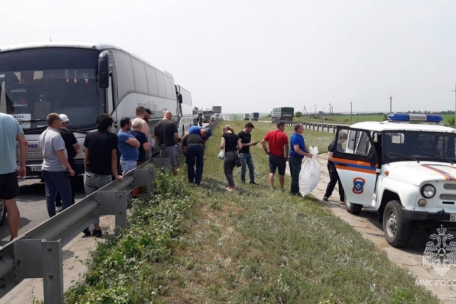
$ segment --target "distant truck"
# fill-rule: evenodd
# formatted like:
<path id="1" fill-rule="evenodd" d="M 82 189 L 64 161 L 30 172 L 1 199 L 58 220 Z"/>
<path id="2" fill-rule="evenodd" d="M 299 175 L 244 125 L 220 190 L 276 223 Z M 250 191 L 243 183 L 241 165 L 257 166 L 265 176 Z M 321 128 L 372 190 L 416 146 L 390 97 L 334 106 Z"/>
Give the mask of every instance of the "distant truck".
<path id="1" fill-rule="evenodd" d="M 213 106 L 204 106 L 202 107 L 203 117 L 203 122 L 205 123 L 209 122 L 209 121 L 211 117 L 214 113 L 213 108 Z"/>
<path id="2" fill-rule="evenodd" d="M 250 114 L 250 120 L 254 121 L 258 121 L 259 119 L 259 114 L 258 112 L 254 112 Z"/>
<path id="3" fill-rule="evenodd" d="M 220 106 L 213 106 L 213 113 L 216 114 L 221 114 L 222 112 L 222 107 Z"/>
<path id="4" fill-rule="evenodd" d="M 282 107 L 278 108 L 274 108 L 272 111 L 271 115 L 272 119 L 272 123 L 276 123 L 280 121 L 293 121 L 294 115 L 294 108 L 292 107 Z"/>
<path id="5" fill-rule="evenodd" d="M 245 114 L 244 115 L 244 120 L 249 120 L 250 116 L 251 115 L 247 113 Z"/>

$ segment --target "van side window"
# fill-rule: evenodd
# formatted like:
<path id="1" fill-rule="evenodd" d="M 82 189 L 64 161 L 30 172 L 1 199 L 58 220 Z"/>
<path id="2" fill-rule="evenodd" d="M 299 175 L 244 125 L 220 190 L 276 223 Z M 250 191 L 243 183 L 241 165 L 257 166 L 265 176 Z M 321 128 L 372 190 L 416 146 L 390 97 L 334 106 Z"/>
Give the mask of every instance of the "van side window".
<path id="1" fill-rule="evenodd" d="M 368 156 L 371 146 L 371 144 L 368 133 L 366 131 L 356 130 L 352 130 L 348 129 L 346 130 L 340 130 L 339 133 L 344 132 L 348 133 L 348 140 L 341 145 L 344 153 L 362 156 Z M 337 151 L 341 152 L 343 151 L 339 151 L 339 146 Z"/>

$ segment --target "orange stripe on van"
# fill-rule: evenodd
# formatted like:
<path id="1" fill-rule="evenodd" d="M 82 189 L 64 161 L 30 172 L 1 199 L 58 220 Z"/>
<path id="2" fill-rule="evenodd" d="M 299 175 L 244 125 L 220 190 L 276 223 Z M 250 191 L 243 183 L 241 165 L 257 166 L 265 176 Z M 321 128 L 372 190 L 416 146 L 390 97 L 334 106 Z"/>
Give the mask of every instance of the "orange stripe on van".
<path id="1" fill-rule="evenodd" d="M 336 165 L 336 168 L 341 170 L 345 170 L 359 172 L 371 174 L 376 174 L 376 171 L 374 170 L 369 170 L 358 168 L 351 167 L 342 165 Z"/>

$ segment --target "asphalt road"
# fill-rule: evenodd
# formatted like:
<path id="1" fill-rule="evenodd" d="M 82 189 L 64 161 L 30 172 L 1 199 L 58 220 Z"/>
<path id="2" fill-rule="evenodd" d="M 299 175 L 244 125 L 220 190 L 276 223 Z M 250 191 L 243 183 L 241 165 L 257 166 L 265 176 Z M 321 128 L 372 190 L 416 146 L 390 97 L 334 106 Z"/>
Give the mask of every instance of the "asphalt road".
<path id="1" fill-rule="evenodd" d="M 20 194 L 16 199 L 20 213 L 20 225 L 19 236 L 37 226 L 49 218 L 46 207 L 45 196 L 45 185 L 38 179 L 19 180 Z M 6 220 L 1 227 L 0 225 L 0 237 L 1 239 L 0 246 L 4 245 L 9 241 L 10 235 L 9 229 Z M 81 179 L 76 195 L 76 202 L 85 197 L 85 194 Z"/>

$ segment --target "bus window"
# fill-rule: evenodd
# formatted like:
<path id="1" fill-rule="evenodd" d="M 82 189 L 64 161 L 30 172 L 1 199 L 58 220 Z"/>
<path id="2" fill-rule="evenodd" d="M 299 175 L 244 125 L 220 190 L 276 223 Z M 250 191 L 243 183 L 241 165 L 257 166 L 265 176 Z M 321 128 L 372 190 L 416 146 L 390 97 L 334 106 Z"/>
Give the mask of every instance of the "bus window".
<path id="1" fill-rule="evenodd" d="M 156 75 L 155 70 L 153 67 L 146 65 L 146 73 L 147 77 L 148 93 L 151 95 L 158 96 L 157 78 Z"/>
<path id="2" fill-rule="evenodd" d="M 157 80 L 158 88 L 158 95 L 162 97 L 166 97 L 166 91 L 165 87 L 164 74 L 161 72 L 157 70 L 156 71 Z"/>
<path id="3" fill-rule="evenodd" d="M 114 62 L 116 67 L 116 82 L 118 93 L 118 100 L 121 100 L 128 94 L 135 91 L 134 77 L 132 65 L 131 60 L 129 55 L 123 52 L 119 51 L 113 51 Z"/>
<path id="4" fill-rule="evenodd" d="M 135 58 L 132 58 L 132 62 L 134 75 L 135 87 L 137 92 L 145 93 L 147 94 L 148 89 L 147 85 L 147 81 L 145 69 L 144 64 Z"/>

